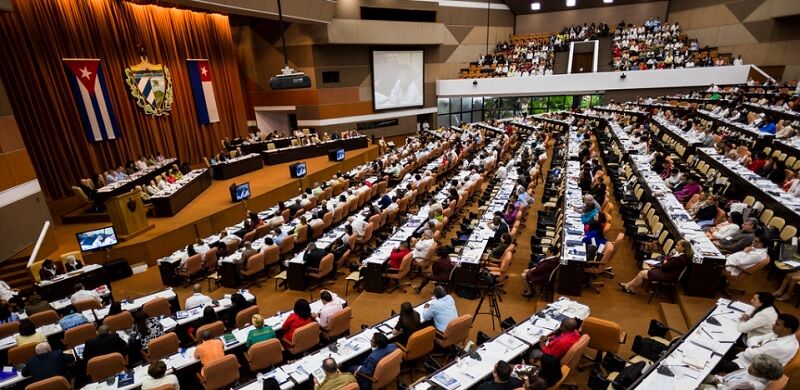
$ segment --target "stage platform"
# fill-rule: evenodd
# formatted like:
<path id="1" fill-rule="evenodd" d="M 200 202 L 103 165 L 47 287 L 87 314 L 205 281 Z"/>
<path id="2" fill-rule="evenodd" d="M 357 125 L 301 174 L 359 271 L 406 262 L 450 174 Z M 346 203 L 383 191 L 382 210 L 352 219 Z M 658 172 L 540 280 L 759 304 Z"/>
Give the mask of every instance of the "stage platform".
<path id="1" fill-rule="evenodd" d="M 153 217 L 147 219 L 156 227 L 128 241 L 119 243 L 108 252 L 100 252 L 83 255 L 88 263 L 101 263 L 122 258 L 132 264 L 144 262 L 151 266 L 160 258 L 191 242 L 198 237 L 204 237 L 219 231 L 223 228 L 239 222 L 245 218 L 247 210 L 259 211 L 271 207 L 279 201 L 293 197 L 317 181 L 327 180 L 338 171 L 346 171 L 364 163 L 375 159 L 378 155 L 378 147 L 372 144 L 368 147 L 347 152 L 345 160 L 341 162 L 328 161 L 328 156 L 323 156 L 307 159 L 308 175 L 301 179 L 291 179 L 288 166 L 294 162 L 262 167 L 262 169 L 227 180 L 215 180 L 210 187 L 201 194 L 175 216 L 163 218 Z M 75 237 L 75 233 L 108 225 L 109 221 L 73 224 L 56 224 L 54 229 L 59 246 L 50 256 L 58 259 L 58 254 L 79 249 Z M 229 186 L 234 183 L 250 182 L 252 199 L 234 204 L 230 200 Z"/>

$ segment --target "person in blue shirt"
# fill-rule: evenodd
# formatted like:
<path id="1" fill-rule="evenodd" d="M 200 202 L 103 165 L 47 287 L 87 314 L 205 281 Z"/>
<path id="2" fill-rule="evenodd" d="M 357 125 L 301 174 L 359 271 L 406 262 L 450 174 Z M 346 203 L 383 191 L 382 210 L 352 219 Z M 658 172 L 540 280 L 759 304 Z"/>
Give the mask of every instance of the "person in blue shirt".
<path id="1" fill-rule="evenodd" d="M 274 244 L 280 246 L 283 241 L 288 235 L 288 234 L 284 232 L 278 227 L 275 227 L 273 231 L 275 235 L 272 238 Z"/>
<path id="2" fill-rule="evenodd" d="M 595 206 L 595 202 L 585 203 L 585 212 L 580 216 L 581 222 L 585 225 L 589 224 L 597 215 L 599 211 Z"/>
<path id="3" fill-rule="evenodd" d="M 434 290 L 434 296 L 436 299 L 430 303 L 425 304 L 422 317 L 423 317 L 423 321 L 433 321 L 434 327 L 440 332 L 444 332 L 450 322 L 458 317 L 456 306 L 452 296 L 448 295 L 443 286 L 437 286 Z"/>
<path id="4" fill-rule="evenodd" d="M 59 324 L 63 331 L 76 327 L 83 324 L 88 323 L 87 319 L 82 313 L 78 312 L 74 305 L 69 305 L 64 309 L 67 315 L 63 316 L 59 322 Z"/>
<path id="5" fill-rule="evenodd" d="M 583 236 L 582 242 L 587 245 L 591 245 L 597 247 L 606 244 L 607 240 L 604 236 L 603 232 L 602 225 L 599 221 L 592 220 L 589 224 L 588 232 Z"/>
<path id="6" fill-rule="evenodd" d="M 776 132 L 776 124 L 774 119 L 772 118 L 767 118 L 760 126 L 759 124 L 759 129 L 761 132 L 774 135 Z"/>
<path id="7" fill-rule="evenodd" d="M 372 336 L 371 343 L 372 351 L 360 366 L 356 366 L 350 367 L 347 371 L 353 372 L 356 377 L 360 390 L 372 390 L 372 381 L 359 374 L 361 374 L 372 377 L 379 362 L 386 356 L 397 349 L 397 346 L 393 343 L 390 344 L 388 339 L 384 334 L 377 332 Z"/>

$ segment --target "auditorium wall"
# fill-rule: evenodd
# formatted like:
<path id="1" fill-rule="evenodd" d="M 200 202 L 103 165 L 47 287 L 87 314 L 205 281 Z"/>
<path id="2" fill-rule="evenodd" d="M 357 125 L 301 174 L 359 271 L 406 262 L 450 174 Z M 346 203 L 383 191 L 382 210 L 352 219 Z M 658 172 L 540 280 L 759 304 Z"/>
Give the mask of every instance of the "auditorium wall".
<path id="1" fill-rule="evenodd" d="M 516 16 L 516 33 L 543 33 L 556 32 L 562 30 L 564 26 L 575 25 L 581 25 L 585 23 L 605 23 L 613 27 L 623 20 L 627 23 L 640 24 L 648 19 L 659 17 L 662 21 L 666 18 L 669 1 L 663 1 L 624 5 L 619 5 L 554 12 L 536 13 Z"/>
<path id="2" fill-rule="evenodd" d="M 680 22 L 684 32 L 690 37 L 697 38 L 702 45 L 717 46 L 720 52 L 741 55 L 745 63 L 764 67 L 776 76 L 788 81 L 800 79 L 800 31 L 797 27 L 800 19 L 800 1 L 792 0 L 672 0 L 669 12 L 669 22 Z"/>
<path id="3" fill-rule="evenodd" d="M 329 25 L 288 23 L 286 29 L 289 63 L 294 69 L 305 72 L 312 80 L 311 89 L 280 91 L 271 91 L 268 86 L 269 78 L 278 72 L 283 64 L 280 43 L 279 29 L 275 21 L 244 18 L 232 18 L 232 29 L 248 104 L 248 119 L 255 119 L 251 107 L 295 105 L 298 121 L 317 121 L 375 114 L 372 105 L 370 54 L 372 48 L 382 47 L 373 43 L 375 39 L 395 41 L 401 43 L 390 48 L 422 48 L 425 53 L 425 107 L 436 107 L 435 80 L 442 78 L 456 78 L 459 71 L 486 51 L 487 27 L 486 1 L 476 1 L 479 7 L 446 7 L 434 2 L 360 0 L 338 2 L 335 18 Z M 365 21 L 360 19 L 360 6 L 436 11 L 437 23 L 411 22 Z M 513 32 L 514 16 L 500 0 L 493 0 L 490 15 L 489 41 L 491 46 L 496 42 L 507 38 Z M 406 116 L 396 127 L 375 130 L 379 134 L 407 133 L 415 130 L 417 116 Z M 423 28 L 438 32 L 436 37 L 427 36 L 416 42 L 407 32 Z M 323 83 L 323 72 L 338 72 L 338 81 Z M 353 127 L 353 123 L 318 127 L 323 131 Z M 346 27 L 353 21 L 358 21 L 358 30 Z"/>
<path id="4" fill-rule="evenodd" d="M 51 218 L 30 158 L 25 146 L 7 94 L 2 82 L 0 82 L 0 222 L 0 253 L 0 262 L 13 257 L 29 256 L 33 245 L 37 240 L 43 224 Z M 51 249 L 56 246 L 54 236 L 48 234 L 43 250 Z"/>

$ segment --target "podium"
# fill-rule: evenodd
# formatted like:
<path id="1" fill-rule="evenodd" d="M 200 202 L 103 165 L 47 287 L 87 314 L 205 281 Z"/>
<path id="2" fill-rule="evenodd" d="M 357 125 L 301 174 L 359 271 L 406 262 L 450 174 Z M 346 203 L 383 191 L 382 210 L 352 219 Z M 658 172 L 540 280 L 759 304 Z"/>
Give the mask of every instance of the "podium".
<path id="1" fill-rule="evenodd" d="M 111 197 L 106 202 L 106 207 L 119 240 L 126 241 L 156 226 L 148 223 L 146 214 L 147 210 L 142 201 L 140 190 L 136 189 L 126 193 Z"/>

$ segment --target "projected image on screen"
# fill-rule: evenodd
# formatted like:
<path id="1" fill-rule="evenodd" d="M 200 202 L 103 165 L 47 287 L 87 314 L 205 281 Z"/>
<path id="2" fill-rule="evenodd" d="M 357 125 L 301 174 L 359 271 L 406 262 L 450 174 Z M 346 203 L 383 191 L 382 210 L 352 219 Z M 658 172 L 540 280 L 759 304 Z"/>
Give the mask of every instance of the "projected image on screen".
<path id="1" fill-rule="evenodd" d="M 424 67 L 423 50 L 415 51 L 373 51 L 373 99 L 376 110 L 419 106 L 423 106 L 423 75 Z"/>

